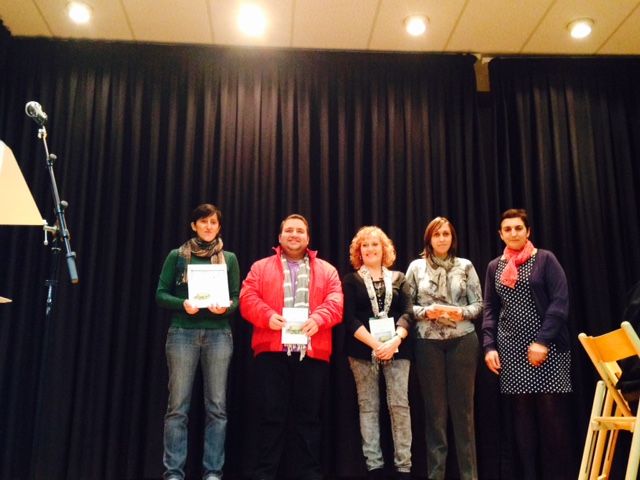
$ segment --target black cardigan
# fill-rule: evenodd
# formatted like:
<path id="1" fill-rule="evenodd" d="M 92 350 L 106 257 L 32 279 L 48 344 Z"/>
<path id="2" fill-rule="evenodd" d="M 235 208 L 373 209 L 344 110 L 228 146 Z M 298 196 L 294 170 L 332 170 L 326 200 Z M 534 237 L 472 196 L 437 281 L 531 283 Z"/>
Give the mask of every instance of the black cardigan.
<path id="1" fill-rule="evenodd" d="M 369 320 L 373 315 L 372 307 L 364 281 L 356 271 L 343 277 L 344 305 L 344 323 L 347 333 L 345 348 L 347 355 L 355 358 L 371 360 L 371 348 L 352 336 L 362 325 L 369 330 Z M 392 271 L 392 282 L 393 294 L 388 316 L 394 318 L 396 326 L 404 327 L 410 335 L 413 330 L 414 319 L 410 288 L 403 273 L 396 271 Z M 393 358 L 412 359 L 412 340 L 408 337 L 401 341 L 398 353 Z"/>

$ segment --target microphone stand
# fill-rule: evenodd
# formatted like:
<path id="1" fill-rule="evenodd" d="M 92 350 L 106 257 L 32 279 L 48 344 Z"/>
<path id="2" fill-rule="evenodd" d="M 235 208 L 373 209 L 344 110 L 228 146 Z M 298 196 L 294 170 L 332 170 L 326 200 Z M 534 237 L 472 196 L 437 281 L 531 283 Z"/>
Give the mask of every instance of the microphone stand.
<path id="1" fill-rule="evenodd" d="M 46 157 L 46 166 L 48 170 L 54 202 L 54 209 L 56 220 L 53 226 L 49 226 L 45 220 L 43 228 L 44 232 L 44 245 L 49 246 L 48 234 L 51 234 L 51 260 L 49 278 L 44 282 L 47 289 L 45 316 L 45 329 L 40 360 L 40 372 L 37 393 L 36 391 L 37 404 L 40 405 L 44 402 L 46 381 L 43 373 L 46 369 L 46 363 L 51 347 L 50 335 L 47 331 L 51 328 L 55 301 L 57 292 L 60 254 L 62 250 L 61 242 L 64 246 L 71 284 L 79 283 L 75 259 L 77 255 L 71 249 L 69 232 L 67 228 L 64 211 L 68 205 L 67 201 L 60 200 L 56 179 L 53 169 L 53 165 L 57 157 L 49 152 L 47 141 L 47 132 L 45 127 L 46 115 L 44 119 L 33 116 L 27 111 L 28 116 L 32 117 L 39 124 L 38 138 L 42 140 Z M 38 415 L 34 426 L 36 433 L 45 428 L 42 424 L 42 419 Z M 32 444 L 33 450 L 37 452 L 41 441 L 39 435 L 35 435 Z"/>
<path id="2" fill-rule="evenodd" d="M 61 239 L 64 246 L 68 269 L 71 283 L 76 285 L 79 281 L 75 260 L 76 254 L 71 250 L 70 239 L 70 235 L 68 231 L 64 214 L 64 209 L 68 206 L 67 202 L 60 200 L 56 179 L 53 169 L 53 165 L 57 157 L 49 152 L 47 141 L 47 133 L 44 124 L 41 124 L 38 134 L 38 138 L 42 140 L 46 157 L 46 163 L 49 174 L 54 204 L 54 209 L 56 217 L 56 223 L 57 227 L 47 227 L 45 224 L 45 244 L 47 244 L 46 236 L 48 232 L 57 231 L 58 235 Z M 49 294 L 51 297 L 51 308 L 53 305 L 53 291 L 57 282 L 56 278 L 52 278 L 45 283 L 49 288 Z M 60 251 L 58 246 L 58 252 L 54 252 L 54 246 L 57 246 L 58 241 L 54 240 L 52 247 L 52 251 L 54 254 L 53 263 L 57 262 L 57 255 Z M 57 273 L 57 266 L 52 266 L 52 273 Z M 49 310 L 49 297 L 47 303 L 47 310 Z"/>
<path id="3" fill-rule="evenodd" d="M 58 236 L 54 234 L 51 244 L 51 261 L 49 278 L 45 281 L 45 285 L 47 288 L 47 292 L 45 316 L 48 319 L 52 318 L 53 314 L 53 309 L 56 291 L 58 283 L 59 256 L 61 251 Z M 48 243 L 46 239 L 46 229 L 45 232 L 45 245 Z M 54 227 L 44 227 L 47 228 L 56 228 Z"/>

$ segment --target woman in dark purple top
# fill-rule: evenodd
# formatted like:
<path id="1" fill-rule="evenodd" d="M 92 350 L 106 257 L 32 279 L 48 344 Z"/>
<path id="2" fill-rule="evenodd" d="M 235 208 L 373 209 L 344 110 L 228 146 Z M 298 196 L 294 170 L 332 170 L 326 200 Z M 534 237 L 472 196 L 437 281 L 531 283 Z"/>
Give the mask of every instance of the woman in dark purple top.
<path id="1" fill-rule="evenodd" d="M 567 319 L 569 302 L 566 276 L 556 257 L 549 251 L 535 248 L 529 239 L 530 231 L 526 210 L 511 209 L 502 213 L 499 234 L 506 246 L 502 255 L 489 263 L 485 281 L 483 325 L 482 330 L 486 366 L 499 377 L 501 393 L 507 396 L 511 405 L 514 433 L 518 454 L 523 471 L 519 477 L 527 479 L 549 478 L 558 479 L 571 478 L 571 440 L 569 423 L 571 382 L 570 373 L 571 363 Z"/>

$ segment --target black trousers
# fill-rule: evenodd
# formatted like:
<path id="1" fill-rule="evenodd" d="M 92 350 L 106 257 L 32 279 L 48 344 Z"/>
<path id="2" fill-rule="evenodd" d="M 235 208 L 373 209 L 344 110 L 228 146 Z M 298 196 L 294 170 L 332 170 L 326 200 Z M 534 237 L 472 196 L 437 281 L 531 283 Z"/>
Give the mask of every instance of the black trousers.
<path id="1" fill-rule="evenodd" d="M 513 429 L 521 471 L 521 478 L 528 480 L 544 479 L 549 480 L 575 479 L 577 475 L 574 459 L 573 438 L 571 427 L 571 407 L 570 394 L 523 394 L 521 395 L 508 395 L 511 404 Z"/>
<path id="2" fill-rule="evenodd" d="M 329 363 L 305 357 L 301 362 L 297 353 L 289 356 L 285 353 L 261 353 L 255 359 L 256 398 L 258 413 L 256 433 L 254 440 L 252 478 L 256 480 L 272 480 L 278 477 L 279 468 L 292 478 L 304 480 L 321 480 L 322 476 L 320 459 L 322 428 L 320 417 L 324 389 L 328 377 Z"/>

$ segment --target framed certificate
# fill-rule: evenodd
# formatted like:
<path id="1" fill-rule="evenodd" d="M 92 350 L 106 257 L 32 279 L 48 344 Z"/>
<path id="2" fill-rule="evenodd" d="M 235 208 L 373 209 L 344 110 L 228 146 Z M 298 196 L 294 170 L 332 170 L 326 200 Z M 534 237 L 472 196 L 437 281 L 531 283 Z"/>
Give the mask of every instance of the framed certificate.
<path id="1" fill-rule="evenodd" d="M 385 318 L 369 318 L 369 324 L 370 332 L 379 342 L 384 342 L 392 338 L 395 333 L 395 323 L 393 317 L 389 317 Z"/>
<path id="2" fill-rule="evenodd" d="M 197 308 L 206 308 L 210 306 L 215 305 L 222 307 L 229 307 L 230 303 L 226 264 L 189 264 L 187 268 L 189 301 Z"/>
<path id="3" fill-rule="evenodd" d="M 302 326 L 307 322 L 309 313 L 307 308 L 302 308 L 284 307 L 282 315 L 285 319 L 286 323 L 282 330 L 282 336 L 281 341 L 283 345 L 307 345 L 309 338 L 301 332 Z"/>

